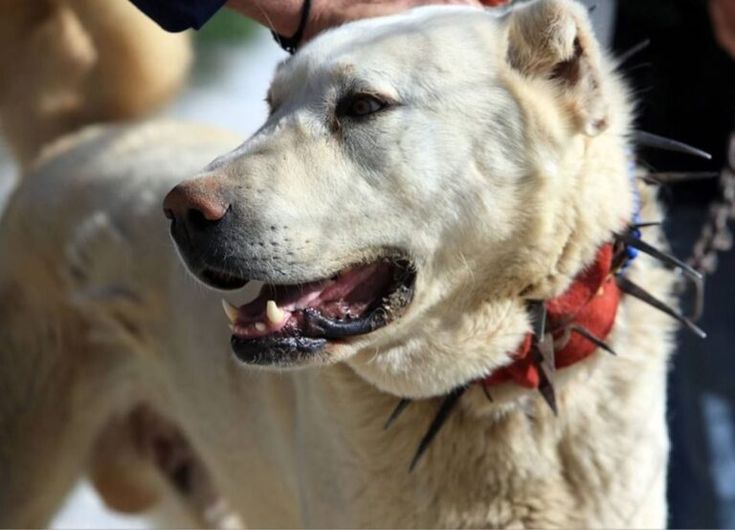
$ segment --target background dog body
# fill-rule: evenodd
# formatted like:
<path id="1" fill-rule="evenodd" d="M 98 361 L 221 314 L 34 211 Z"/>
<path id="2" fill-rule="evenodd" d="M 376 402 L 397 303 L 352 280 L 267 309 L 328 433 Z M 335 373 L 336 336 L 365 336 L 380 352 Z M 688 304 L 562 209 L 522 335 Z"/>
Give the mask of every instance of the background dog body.
<path id="1" fill-rule="evenodd" d="M 91 123 L 129 120 L 145 116 L 167 101 L 186 79 L 191 59 L 188 34 L 166 34 L 126 1 L 66 0 L 4 0 L 0 13 L 0 115 L 6 138 L 21 165 L 25 166 L 33 160 L 41 147 L 51 141 Z"/>
<path id="2" fill-rule="evenodd" d="M 483 281 L 472 284 L 467 276 L 425 283 L 427 312 L 402 331 L 383 330 L 382 341 L 408 333 L 421 347 L 411 352 L 410 343 L 386 361 L 366 348 L 345 362 L 314 369 L 280 373 L 245 369 L 231 357 L 226 321 L 221 317 L 219 295 L 190 280 L 169 240 L 159 201 L 170 188 L 237 144 L 236 138 L 199 127 L 168 123 L 90 128 L 57 139 L 32 163 L 11 200 L 0 226 L 0 383 L 4 396 L 0 404 L 0 525 L 43 526 L 79 475 L 88 471 L 106 501 L 117 508 L 138 512 L 166 499 L 176 499 L 179 514 L 195 525 L 234 524 L 219 513 L 233 511 L 248 526 L 507 527 L 664 526 L 668 442 L 664 420 L 666 360 L 670 350 L 671 322 L 648 307 L 627 297 L 621 305 L 611 340 L 618 359 L 603 353 L 558 374 L 560 414 L 556 418 L 537 395 L 506 384 L 489 403 L 479 387 L 472 387 L 414 472 L 407 472 L 411 458 L 439 403 L 439 397 L 416 401 L 387 433 L 383 427 L 400 390 L 430 397 L 506 362 L 505 355 L 529 327 L 521 302 L 495 301 L 505 284 L 531 286 L 529 293 L 545 298 L 564 289 L 606 236 L 631 218 L 632 202 L 625 148 L 629 124 L 627 97 L 595 47 L 582 9 L 567 1 L 545 1 L 497 22 L 466 11 L 452 11 L 456 29 L 440 22 L 440 10 L 391 19 L 397 30 L 425 27 L 431 43 L 467 42 L 477 66 L 484 51 L 501 79 L 493 89 L 507 91 L 515 105 L 500 110 L 520 128 L 522 144 L 509 146 L 534 171 L 522 176 L 534 185 L 529 203 L 508 197 L 517 210 L 498 204 L 510 224 L 528 222 L 518 245 L 492 256 L 493 267 L 476 269 Z M 334 49 L 382 26 L 380 20 L 342 28 L 298 55 L 277 82 L 286 101 L 300 89 L 294 78 L 302 65 L 325 63 Z M 627 274 L 664 300 L 670 296 L 670 275 L 641 256 Z M 4 113 L 5 126 L 26 161 L 49 139 L 74 128 L 52 126 L 53 133 L 29 140 L 34 127 L 18 126 Z M 207 174 L 258 175 L 247 144 L 209 167 Z M 423 74 L 429 70 L 419 31 L 403 47 L 416 53 L 401 58 Z M 463 139 L 475 149 L 498 154 L 516 139 L 497 136 Z M 658 220 L 660 211 L 647 190 L 641 188 L 644 220 Z M 390 41 L 376 41 L 357 49 L 384 62 Z M 475 252 L 477 240 L 455 232 L 449 245 Z M 255 140 L 268 147 L 284 141 L 265 128 Z M 302 134 L 310 128 L 294 119 L 283 134 Z M 461 130 L 481 130 L 482 112 L 477 112 L 477 121 Z M 478 302 L 476 313 L 453 314 Z M 396 377 L 396 362 L 406 368 L 406 378 Z"/>

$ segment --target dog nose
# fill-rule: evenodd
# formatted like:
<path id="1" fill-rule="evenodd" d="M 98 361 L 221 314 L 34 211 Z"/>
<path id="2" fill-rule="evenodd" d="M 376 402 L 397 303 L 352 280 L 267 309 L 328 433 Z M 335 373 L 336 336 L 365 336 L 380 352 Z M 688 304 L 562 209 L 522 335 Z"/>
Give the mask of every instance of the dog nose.
<path id="1" fill-rule="evenodd" d="M 205 182 L 200 182 L 197 180 L 183 183 L 178 185 L 166 195 L 163 204 L 164 215 L 176 224 L 185 226 L 187 230 L 198 231 L 220 222 L 228 212 L 229 206 L 220 196 L 217 189 Z"/>

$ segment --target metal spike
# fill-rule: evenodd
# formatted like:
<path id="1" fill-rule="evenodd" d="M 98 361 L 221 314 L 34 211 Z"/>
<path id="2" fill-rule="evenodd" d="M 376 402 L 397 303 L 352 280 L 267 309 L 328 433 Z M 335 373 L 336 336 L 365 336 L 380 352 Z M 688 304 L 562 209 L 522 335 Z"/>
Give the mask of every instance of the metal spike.
<path id="1" fill-rule="evenodd" d="M 634 135 L 634 139 L 636 143 L 644 146 L 654 148 L 687 154 L 710 160 L 712 155 L 704 151 L 691 146 L 685 143 L 643 131 L 635 131 Z"/>
<path id="2" fill-rule="evenodd" d="M 570 339 L 571 335 L 571 331 L 568 325 L 561 328 L 561 335 L 554 338 L 552 334 L 553 339 L 553 343 L 555 351 L 558 351 L 566 347 Z"/>
<path id="3" fill-rule="evenodd" d="M 386 421 L 384 425 L 384 430 L 387 430 L 408 406 L 408 405 L 412 403 L 412 400 L 407 398 L 402 398 L 398 403 Z"/>
<path id="4" fill-rule="evenodd" d="M 648 185 L 652 185 L 659 186 L 665 184 L 661 182 L 644 174 L 638 177 L 643 182 Z"/>
<path id="5" fill-rule="evenodd" d="M 494 401 L 488 389 L 487 389 L 486 385 L 481 382 L 480 383 L 480 387 L 482 388 L 483 392 L 490 403 L 494 403 Z"/>
<path id="6" fill-rule="evenodd" d="M 706 333 L 689 319 L 668 306 L 663 302 L 659 300 L 639 286 L 623 276 L 618 275 L 616 280 L 618 285 L 623 292 L 635 297 L 674 318 L 687 327 L 691 331 L 701 338 L 706 338 Z"/>
<path id="7" fill-rule="evenodd" d="M 698 279 L 702 279 L 702 274 L 695 270 L 689 265 L 677 258 L 661 251 L 651 245 L 628 233 L 619 233 L 615 232 L 614 235 L 618 240 L 647 254 L 669 265 L 680 269 L 685 273 L 694 278 Z"/>
<path id="8" fill-rule="evenodd" d="M 574 324 L 570 326 L 571 330 L 577 333 L 600 348 L 601 348 L 611 354 L 617 356 L 617 353 L 606 343 L 601 339 L 595 335 L 589 330 L 583 326 L 578 324 Z"/>
<path id="9" fill-rule="evenodd" d="M 545 302 L 542 300 L 530 300 L 528 303 L 528 310 L 532 325 L 532 332 L 536 338 L 544 336 L 546 325 L 546 320 L 547 316 Z"/>
<path id="10" fill-rule="evenodd" d="M 636 71 L 651 68 L 654 64 L 650 62 L 644 62 L 635 65 L 627 69 L 626 74 L 630 75 Z"/>
<path id="11" fill-rule="evenodd" d="M 552 334 L 544 334 L 540 339 L 536 339 L 535 344 L 538 351 L 540 361 L 549 373 L 554 373 L 556 370 L 554 340 Z"/>
<path id="12" fill-rule="evenodd" d="M 558 411 L 555 390 L 551 381 L 543 366 L 540 363 L 538 366 L 540 378 L 539 388 L 538 389 L 541 395 L 551 409 L 555 416 L 558 416 Z"/>
<path id="13" fill-rule="evenodd" d="M 446 421 L 452 411 L 458 402 L 463 393 L 467 390 L 466 385 L 455 389 L 446 396 L 442 402 L 440 407 L 429 428 L 421 440 L 409 467 L 409 471 L 413 471 L 417 463 Z"/>
<path id="14" fill-rule="evenodd" d="M 646 39 L 633 46 L 621 54 L 618 58 L 618 62 L 621 66 L 623 64 L 632 57 L 649 46 L 651 42 L 651 39 Z"/>
<path id="15" fill-rule="evenodd" d="M 628 256 L 624 245 L 618 242 L 614 251 L 614 252 L 611 264 L 611 271 L 617 271 L 621 270 L 624 265 L 628 262 Z"/>
<path id="16" fill-rule="evenodd" d="M 689 279 L 694 289 L 693 297 L 694 301 L 691 313 L 688 317 L 692 322 L 697 322 L 702 316 L 704 309 L 705 282 L 703 278 L 701 279 L 685 277 L 685 279 Z"/>
<path id="17" fill-rule="evenodd" d="M 538 352 L 539 360 L 541 362 L 547 363 L 547 367 L 550 372 L 555 371 L 554 348 L 553 337 L 546 333 L 547 321 L 547 309 L 543 300 L 534 300 L 529 302 L 529 312 L 531 317 L 533 330 L 533 341 L 535 348 Z"/>
<path id="18" fill-rule="evenodd" d="M 634 229 L 639 229 L 662 225 L 662 221 L 659 221 L 655 222 L 647 222 L 635 223 L 630 226 Z"/>
<path id="19" fill-rule="evenodd" d="M 683 182 L 705 180 L 711 179 L 719 177 L 719 172 L 703 172 L 654 172 L 648 173 L 643 177 L 657 184 L 673 184 Z"/>

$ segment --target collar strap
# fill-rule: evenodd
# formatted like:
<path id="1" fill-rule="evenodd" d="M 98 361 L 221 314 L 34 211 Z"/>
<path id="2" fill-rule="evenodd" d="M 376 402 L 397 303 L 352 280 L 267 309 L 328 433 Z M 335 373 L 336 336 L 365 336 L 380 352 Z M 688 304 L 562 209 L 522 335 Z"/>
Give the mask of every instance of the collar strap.
<path id="1" fill-rule="evenodd" d="M 544 302 L 540 318 L 545 322 L 535 323 L 535 329 L 543 329 L 541 338 L 529 331 L 518 349 L 510 355 L 512 363 L 495 371 L 477 382 L 488 388 L 504 382 L 513 382 L 526 388 L 540 388 L 550 372 L 570 366 L 588 357 L 599 347 L 604 347 L 603 341 L 609 334 L 614 324 L 621 293 L 614 279 L 613 269 L 614 247 L 609 242 L 599 249 L 594 262 L 577 276 L 569 288 L 559 296 Z"/>

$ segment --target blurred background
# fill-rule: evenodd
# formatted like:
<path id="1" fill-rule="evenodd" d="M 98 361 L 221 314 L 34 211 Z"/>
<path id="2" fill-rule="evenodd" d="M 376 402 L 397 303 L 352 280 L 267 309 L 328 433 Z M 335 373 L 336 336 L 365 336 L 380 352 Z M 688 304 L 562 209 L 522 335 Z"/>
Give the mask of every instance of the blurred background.
<path id="1" fill-rule="evenodd" d="M 618 55 L 649 39 L 650 44 L 625 62 L 621 69 L 631 83 L 640 108 L 640 129 L 681 140 L 711 152 L 714 159 L 707 161 L 658 152 L 639 151 L 640 161 L 656 171 L 719 171 L 726 163 L 727 147 L 735 114 L 735 61 L 716 43 L 706 0 L 599 0 L 587 2 L 601 40 Z M 678 528 L 735 528 L 735 385 L 731 384 L 735 373 L 735 254 L 731 251 L 721 253 L 716 273 L 708 280 L 704 315 L 700 324 L 710 336 L 704 341 L 681 334 L 679 350 L 673 359 L 670 380 L 669 420 L 672 440 L 672 455 L 670 467 L 670 526 Z M 264 121 L 267 112 L 263 99 L 275 64 L 286 56 L 264 29 L 232 13 L 221 10 L 194 38 L 197 58 L 189 85 L 174 102 L 160 112 L 164 115 L 213 125 L 237 132 L 245 139 Z M 676 255 L 687 258 L 708 215 L 710 204 L 722 194 L 717 178 L 664 187 L 661 193 L 669 211 L 666 227 Z M 123 517 L 106 510 L 88 484 L 80 484 L 53 522 L 55 528 L 147 528 L 145 518 Z M 15 170 L 5 149 L 0 144 L 0 209 L 12 185 Z"/>
<path id="2" fill-rule="evenodd" d="M 159 115 L 217 126 L 240 134 L 243 140 L 250 135 L 264 122 L 267 115 L 267 107 L 264 100 L 271 76 L 278 62 L 288 56 L 276 44 L 268 31 L 240 16 L 224 10 L 214 16 L 202 30 L 193 33 L 196 57 L 189 84 L 172 103 L 160 111 Z M 108 510 L 88 483 L 84 482 L 79 485 L 52 523 L 53 528 L 104 528 L 117 529 L 151 527 L 146 518 L 125 516 Z M 6 147 L 0 144 L 0 209 L 4 203 L 12 186 L 16 171 Z"/>

